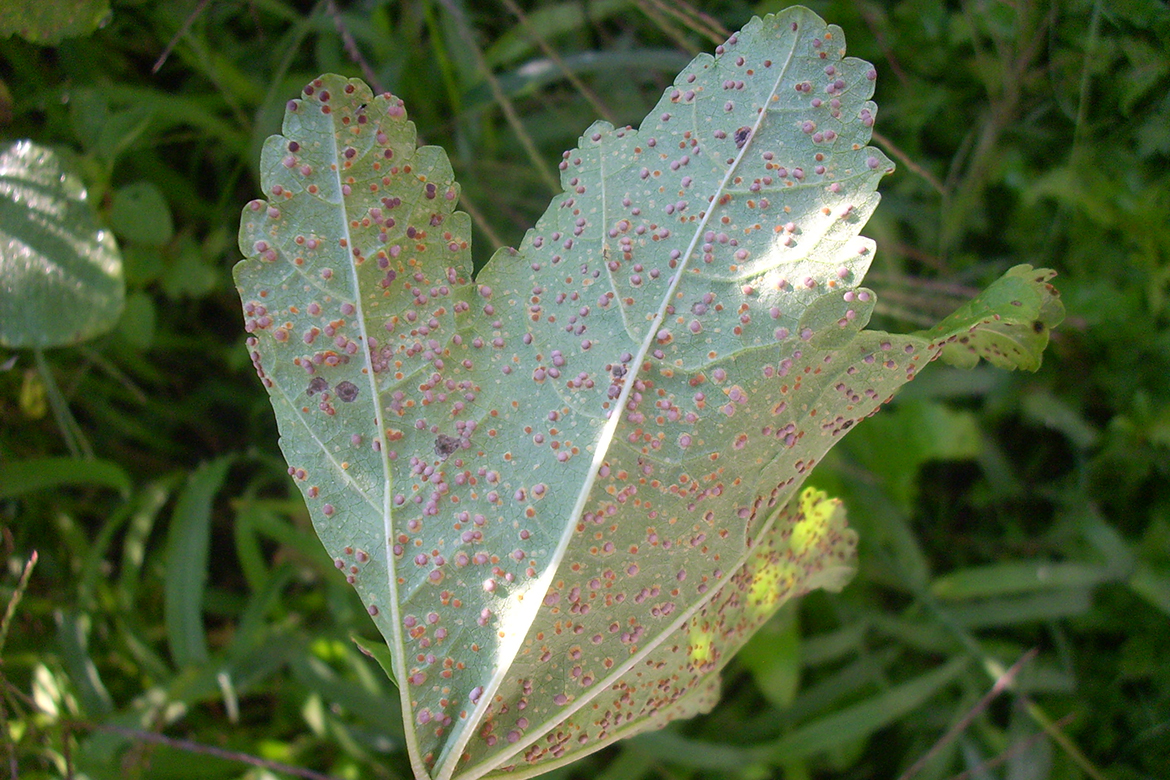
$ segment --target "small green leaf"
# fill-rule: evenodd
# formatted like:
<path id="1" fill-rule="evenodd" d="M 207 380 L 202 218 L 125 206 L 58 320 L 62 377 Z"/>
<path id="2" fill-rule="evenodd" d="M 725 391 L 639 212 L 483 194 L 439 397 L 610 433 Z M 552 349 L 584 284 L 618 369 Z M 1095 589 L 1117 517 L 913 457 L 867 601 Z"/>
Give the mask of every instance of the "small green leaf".
<path id="1" fill-rule="evenodd" d="M 801 634 L 795 611 L 790 608 L 782 611 L 760 628 L 737 654 L 738 662 L 750 671 L 757 687 L 767 701 L 780 710 L 790 706 L 799 688 L 801 663 Z"/>
<path id="2" fill-rule="evenodd" d="M 159 188 L 150 181 L 140 181 L 122 188 L 114 194 L 109 217 L 111 225 L 118 234 L 125 239 L 138 243 L 153 246 L 163 245 L 170 241 L 174 233 L 173 222 L 169 206 Z"/>
<path id="3" fill-rule="evenodd" d="M 71 122 L 76 135 L 88 151 L 101 160 L 112 166 L 120 154 L 129 148 L 138 137 L 148 126 L 157 109 L 157 92 L 153 101 L 147 95 L 135 95 L 128 99 L 124 97 L 118 100 L 116 107 L 111 107 L 111 102 L 106 90 L 79 88 L 68 93 Z"/>
<path id="4" fill-rule="evenodd" d="M 33 43 L 44 45 L 54 45 L 66 38 L 88 35 L 105 23 L 111 14 L 108 0 L 5 0 L 0 7 L 0 37 L 6 37 L 16 34 Z"/>
<path id="5" fill-rule="evenodd" d="M 943 340 L 942 359 L 956 366 L 967 368 L 974 366 L 980 357 L 1000 368 L 1036 371 L 1040 367 L 1043 351 L 1048 342 L 1050 330 L 1064 319 L 1064 308 L 1057 291 L 1049 283 L 1056 273 L 1048 269 L 1034 269 L 1028 265 L 1018 265 L 1011 269 L 985 291 L 921 336 Z"/>
<path id="6" fill-rule="evenodd" d="M 389 649 L 384 643 L 369 642 L 362 638 L 353 635 L 352 640 L 362 653 L 376 661 L 390 680 L 396 687 L 400 687 L 398 682 L 394 675 L 392 659 Z"/>
<path id="7" fill-rule="evenodd" d="M 191 297 L 196 298 L 208 295 L 215 287 L 219 279 L 216 269 L 205 260 L 199 246 L 189 239 L 181 239 L 178 257 L 168 265 L 161 279 L 161 286 L 167 296 L 173 298 Z"/>
<path id="8" fill-rule="evenodd" d="M 933 460 L 963 460 L 976 458 L 982 450 L 982 440 L 976 417 L 968 411 L 953 409 L 941 403 L 925 401 L 908 401 L 898 403 L 866 423 L 844 446 L 866 469 L 875 474 L 890 497 L 904 511 L 910 510 L 917 492 L 918 476 L 922 465 Z M 891 448 L 889 442 L 898 442 L 898 447 Z"/>
<path id="9" fill-rule="evenodd" d="M 51 150 L 27 140 L 0 147 L 0 344 L 11 347 L 47 348 L 78 343 L 102 334 L 114 326 L 122 310 L 124 295 L 121 258 L 112 233 L 99 227 L 79 177 Z"/>

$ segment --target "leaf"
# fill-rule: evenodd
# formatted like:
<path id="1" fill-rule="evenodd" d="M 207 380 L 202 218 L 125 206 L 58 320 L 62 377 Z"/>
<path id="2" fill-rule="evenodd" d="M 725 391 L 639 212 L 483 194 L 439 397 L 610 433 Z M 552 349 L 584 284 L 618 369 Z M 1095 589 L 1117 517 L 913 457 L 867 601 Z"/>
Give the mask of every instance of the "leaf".
<path id="1" fill-rule="evenodd" d="M 419 778 L 531 777 L 620 738 L 702 711 L 715 702 L 721 665 L 786 598 L 816 587 L 840 588 L 851 575 L 854 539 L 838 503 L 800 485 L 828 448 L 940 352 L 956 331 L 903 336 L 861 330 L 873 309 L 874 293 L 859 287 L 874 247 L 856 234 L 879 200 L 874 190 L 890 161 L 866 145 L 874 116 L 872 67 L 844 55 L 842 32 L 801 7 L 753 21 L 712 56 L 702 55 L 680 74 L 639 130 L 595 123 L 561 162 L 563 191 L 517 249 L 502 249 L 472 281 L 469 217 L 453 209 L 460 194 L 443 151 L 417 145 L 400 100 L 338 76 L 321 76 L 288 106 L 282 135 L 268 138 L 261 157 L 263 199 L 245 206 L 235 276 L 243 304 L 250 355 L 276 410 L 283 449 L 321 540 L 385 637 L 400 690 L 413 769 Z"/>
<path id="2" fill-rule="evenodd" d="M 7 37 L 16 34 L 33 43 L 44 45 L 54 45 L 66 38 L 89 35 L 105 23 L 111 13 L 108 0 L 6 0 L 0 8 L 0 37 Z"/>
<path id="3" fill-rule="evenodd" d="M 1056 290 L 1048 283 L 1056 272 L 1046 269 L 1034 269 L 1028 265 L 1017 265 L 973 300 L 949 316 L 923 335 L 946 338 L 947 344 L 941 355 L 945 361 L 964 368 L 973 367 L 981 357 L 999 368 L 1038 370 L 1052 328 L 1057 326 L 1064 318 L 1064 309 Z"/>
<path id="4" fill-rule="evenodd" d="M 1108 569 L 1074 563 L 1055 563 L 1039 561 L 1013 561 L 973 567 L 954 571 L 932 580 L 931 592 L 940 599 L 955 600 L 978 598 L 1051 590 L 1086 589 L 1110 579 L 1111 575 Z"/>
<path id="5" fill-rule="evenodd" d="M 982 446 L 980 430 L 975 416 L 969 411 L 953 409 L 945 404 L 926 401 L 904 401 L 888 410 L 867 425 L 846 445 L 860 464 L 877 477 L 887 493 L 902 510 L 909 512 L 917 495 L 919 471 L 924 464 L 933 460 L 952 460 L 973 459 L 980 454 Z M 892 452 L 889 441 L 898 441 L 901 445 Z"/>
<path id="6" fill-rule="evenodd" d="M 124 239 L 151 246 L 158 246 L 168 243 L 174 235 L 173 220 L 166 199 L 156 185 L 148 181 L 139 181 L 122 188 L 114 194 L 110 212 L 111 225 Z"/>
<path id="7" fill-rule="evenodd" d="M 0 344 L 11 347 L 47 348 L 81 342 L 106 332 L 117 322 L 124 300 L 122 262 L 112 233 L 99 228 L 80 178 L 51 150 L 24 139 L 0 147 Z"/>

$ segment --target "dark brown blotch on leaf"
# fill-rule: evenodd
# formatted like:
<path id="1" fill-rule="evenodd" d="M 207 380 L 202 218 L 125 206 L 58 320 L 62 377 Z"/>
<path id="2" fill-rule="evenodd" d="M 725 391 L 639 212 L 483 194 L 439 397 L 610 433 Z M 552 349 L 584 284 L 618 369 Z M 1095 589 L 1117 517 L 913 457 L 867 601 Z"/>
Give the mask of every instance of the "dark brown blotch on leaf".
<path id="1" fill-rule="evenodd" d="M 445 459 L 454 452 L 460 445 L 460 438 L 444 434 L 439 434 L 436 438 L 434 448 L 435 454 Z"/>
<path id="2" fill-rule="evenodd" d="M 352 402 L 358 397 L 358 388 L 354 383 L 347 381 L 342 381 L 336 385 L 334 389 L 339 399 L 344 402 Z"/>

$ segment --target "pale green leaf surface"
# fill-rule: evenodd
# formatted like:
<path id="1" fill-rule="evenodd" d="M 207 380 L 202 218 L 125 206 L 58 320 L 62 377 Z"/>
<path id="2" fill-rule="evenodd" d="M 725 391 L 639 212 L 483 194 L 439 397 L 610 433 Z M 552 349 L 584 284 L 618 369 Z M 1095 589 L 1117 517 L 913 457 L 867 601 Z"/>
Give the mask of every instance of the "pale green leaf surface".
<path id="1" fill-rule="evenodd" d="M 291 474 L 305 495 L 318 535 L 388 642 L 414 770 L 419 777 L 531 776 L 621 738 L 709 708 L 717 696 L 719 668 L 784 599 L 816 587 L 840 588 L 852 573 L 853 537 L 837 504 L 816 493 L 797 494 L 806 475 L 834 443 L 935 356 L 952 331 L 924 337 L 862 331 L 875 297 L 860 287 L 874 244 L 856 235 L 878 201 L 874 188 L 891 163 L 866 143 L 874 116 L 872 67 L 844 56 L 843 34 L 803 8 L 750 23 L 712 56 L 700 55 L 677 78 L 639 130 L 595 123 L 561 162 L 563 191 L 516 250 L 502 249 L 472 282 L 469 218 L 453 209 L 459 194 L 446 155 L 434 147 L 415 148 L 415 132 L 397 97 L 374 96 L 361 81 L 323 75 L 289 105 L 282 132 L 263 146 L 261 199 L 244 208 L 237 275 L 252 359 L 274 405 Z"/>
<path id="2" fill-rule="evenodd" d="M 112 232 L 99 228 L 80 178 L 51 150 L 26 140 L 0 147 L 0 344 L 11 347 L 47 348 L 72 344 L 97 336 L 113 327 L 121 313 L 124 297 L 122 262 Z"/>

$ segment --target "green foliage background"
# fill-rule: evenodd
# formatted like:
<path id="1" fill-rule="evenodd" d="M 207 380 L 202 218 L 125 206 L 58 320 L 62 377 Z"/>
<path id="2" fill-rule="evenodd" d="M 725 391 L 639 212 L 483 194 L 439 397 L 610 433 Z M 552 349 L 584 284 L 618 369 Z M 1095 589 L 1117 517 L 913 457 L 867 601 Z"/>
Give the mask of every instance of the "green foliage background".
<path id="1" fill-rule="evenodd" d="M 240 205 L 258 194 L 258 149 L 305 82 L 324 71 L 360 76 L 402 97 L 425 140 L 447 148 L 477 225 L 477 260 L 519 239 L 550 199 L 557 160 L 596 116 L 636 125 L 682 65 L 749 19 L 784 4 L 666 0 L 462 3 L 457 0 L 333 3 L 123 0 L 96 32 L 42 47 L 15 36 L 0 41 L 0 137 L 48 144 L 78 166 L 102 221 L 116 233 L 126 262 L 127 308 L 115 331 L 82 345 L 46 352 L 41 370 L 30 352 L 0 353 L 0 508 L 6 605 L 33 550 L 39 557 L 0 655 L 0 755 L 13 777 L 257 778 L 291 775 L 149 740 L 156 733 L 344 779 L 409 776 L 389 682 L 349 638 L 377 636 L 363 610 L 323 553 L 278 453 L 272 411 L 248 361 L 231 273 Z M 813 483 L 844 499 L 861 538 L 860 575 L 841 595 L 815 594 L 765 627 L 727 671 L 724 700 L 712 714 L 623 744 L 555 774 L 563 778 L 895 778 L 926 756 L 919 777 L 1157 778 L 1170 764 L 1170 338 L 1170 14 L 1161 1 L 828 0 L 806 4 L 846 30 L 849 52 L 877 66 L 878 142 L 899 164 L 867 229 L 880 247 L 868 282 L 881 296 L 877 327 L 904 331 L 930 325 L 1017 262 L 1055 268 L 1068 313 L 1037 375 L 931 367 L 886 410 L 851 433 L 814 475 Z M 1033 649 L 1011 687 L 987 707 L 976 706 L 998 675 Z M 59 390 L 77 422 L 64 435 L 49 402 Z M 66 442 L 88 443 L 94 457 L 67 458 Z M 175 45 L 156 74 L 151 67 L 173 40 Z"/>

